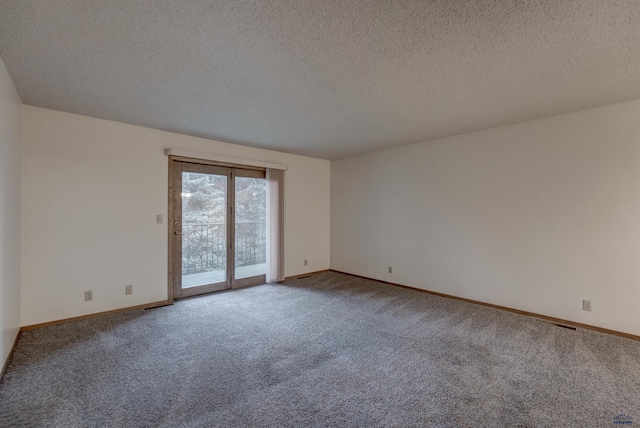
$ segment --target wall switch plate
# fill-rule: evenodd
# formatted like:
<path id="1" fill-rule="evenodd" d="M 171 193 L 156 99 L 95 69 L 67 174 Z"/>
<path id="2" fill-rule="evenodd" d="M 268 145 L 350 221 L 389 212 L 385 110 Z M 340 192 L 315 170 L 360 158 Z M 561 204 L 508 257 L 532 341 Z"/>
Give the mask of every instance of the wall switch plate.
<path id="1" fill-rule="evenodd" d="M 93 297 L 92 291 L 85 291 L 84 294 L 84 300 L 87 301 L 92 301 Z"/>
<path id="2" fill-rule="evenodd" d="M 388 273 L 391 274 L 392 274 L 392 268 L 390 265 L 388 268 Z"/>
<path id="3" fill-rule="evenodd" d="M 127 295 L 131 295 L 133 292 L 133 285 L 126 285 L 125 288 L 125 294 Z"/>
<path id="4" fill-rule="evenodd" d="M 156 218 L 156 223 L 160 224 L 163 223 L 163 215 L 157 215 Z"/>
<path id="5" fill-rule="evenodd" d="M 304 265 L 307 266 L 308 262 L 306 258 L 304 261 Z"/>
<path id="6" fill-rule="evenodd" d="M 589 300 L 582 300 L 582 309 L 585 311 L 592 311 L 592 302 Z"/>

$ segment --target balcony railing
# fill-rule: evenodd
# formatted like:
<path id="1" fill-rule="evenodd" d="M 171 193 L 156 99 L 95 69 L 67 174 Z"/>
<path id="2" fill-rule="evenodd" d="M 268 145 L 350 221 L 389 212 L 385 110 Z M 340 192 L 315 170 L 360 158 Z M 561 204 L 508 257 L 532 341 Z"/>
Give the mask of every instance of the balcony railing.
<path id="1" fill-rule="evenodd" d="M 226 250 L 227 246 L 226 233 L 226 225 L 222 223 L 207 223 L 203 224 L 183 224 L 182 255 L 182 275 L 188 275 L 226 269 Z M 235 226 L 235 263 L 236 267 L 266 263 L 266 222 L 237 222 Z"/>

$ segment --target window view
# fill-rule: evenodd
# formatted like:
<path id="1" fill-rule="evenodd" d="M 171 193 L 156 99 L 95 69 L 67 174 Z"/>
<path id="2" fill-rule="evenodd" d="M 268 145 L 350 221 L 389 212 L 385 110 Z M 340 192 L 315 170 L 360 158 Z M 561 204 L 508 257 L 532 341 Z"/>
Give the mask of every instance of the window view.
<path id="1" fill-rule="evenodd" d="M 227 177 L 222 175 L 182 172 L 182 288 L 186 288 L 226 281 L 226 237 Z"/>
<path id="2" fill-rule="evenodd" d="M 241 279 L 266 274 L 266 180 L 262 178 L 235 177 L 235 279 Z"/>
<path id="3" fill-rule="evenodd" d="M 228 241 L 227 232 L 228 212 L 227 176 L 214 174 L 182 171 L 182 289 L 227 281 L 227 255 Z M 234 243 L 235 267 L 235 279 L 248 278 L 266 274 L 266 182 L 265 178 L 245 177 L 235 177 L 235 206 L 235 239 Z"/>

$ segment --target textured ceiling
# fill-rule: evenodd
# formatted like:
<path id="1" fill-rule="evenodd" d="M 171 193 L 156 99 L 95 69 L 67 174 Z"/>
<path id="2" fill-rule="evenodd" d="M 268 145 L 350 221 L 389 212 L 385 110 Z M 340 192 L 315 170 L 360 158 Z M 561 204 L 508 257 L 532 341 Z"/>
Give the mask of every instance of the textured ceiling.
<path id="1" fill-rule="evenodd" d="M 640 0 L 509 0 L 480 1 L 252 0 L 185 1 L 137 0 L 0 0 L 0 54 L 25 104 L 242 144 L 328 158 L 333 158 L 538 118 L 640 97 Z"/>

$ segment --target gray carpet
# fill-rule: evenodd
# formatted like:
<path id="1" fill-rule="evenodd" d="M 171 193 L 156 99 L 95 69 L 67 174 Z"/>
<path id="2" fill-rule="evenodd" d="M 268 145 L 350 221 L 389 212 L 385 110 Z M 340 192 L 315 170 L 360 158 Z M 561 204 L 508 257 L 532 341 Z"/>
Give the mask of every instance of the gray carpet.
<path id="1" fill-rule="evenodd" d="M 640 425 L 640 342 L 588 331 L 564 329 L 532 318 L 335 273 L 327 272 L 277 285 L 265 285 L 180 301 L 176 305 L 147 311 L 135 311 L 24 332 L 0 386 L 0 426 L 92 427 L 223 426 L 264 426 L 297 427 L 311 426 L 556 427 L 562 426 L 593 427 L 614 426 L 614 418 L 624 413 Z"/>

